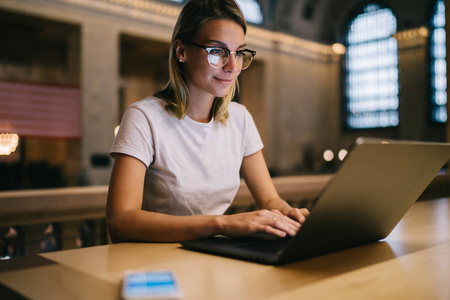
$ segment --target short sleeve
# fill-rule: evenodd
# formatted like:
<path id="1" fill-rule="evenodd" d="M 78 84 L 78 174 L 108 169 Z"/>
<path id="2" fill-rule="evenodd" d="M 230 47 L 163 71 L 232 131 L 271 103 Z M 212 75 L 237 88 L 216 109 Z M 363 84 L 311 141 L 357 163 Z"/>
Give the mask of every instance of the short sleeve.
<path id="1" fill-rule="evenodd" d="M 245 109 L 245 127 L 246 125 L 245 132 L 246 132 L 245 137 L 245 142 L 244 157 L 247 156 L 251 155 L 262 149 L 263 147 L 264 146 L 258 131 L 253 119 L 251 115 L 248 111 L 249 110 Z"/>
<path id="2" fill-rule="evenodd" d="M 125 154 L 137 158 L 145 164 L 148 168 L 153 160 L 154 152 L 154 148 L 151 125 L 147 115 L 142 112 L 138 107 L 130 106 L 125 113 L 114 141 L 110 150 L 110 155 L 114 158 L 116 153 Z"/>

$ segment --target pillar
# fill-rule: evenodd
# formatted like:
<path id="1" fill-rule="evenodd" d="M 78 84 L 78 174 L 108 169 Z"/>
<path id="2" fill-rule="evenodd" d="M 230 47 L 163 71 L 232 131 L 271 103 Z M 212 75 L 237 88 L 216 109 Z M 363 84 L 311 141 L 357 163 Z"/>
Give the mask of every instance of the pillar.
<path id="1" fill-rule="evenodd" d="M 111 159 L 107 156 L 114 137 L 113 130 L 118 124 L 117 116 L 118 104 L 118 76 L 119 54 L 119 37 L 118 30 L 110 23 L 103 22 L 99 20 L 91 20 L 83 24 L 82 31 L 81 53 L 82 87 L 83 92 L 82 99 L 82 169 L 83 183 L 87 185 L 100 185 L 108 183 L 111 169 Z"/>

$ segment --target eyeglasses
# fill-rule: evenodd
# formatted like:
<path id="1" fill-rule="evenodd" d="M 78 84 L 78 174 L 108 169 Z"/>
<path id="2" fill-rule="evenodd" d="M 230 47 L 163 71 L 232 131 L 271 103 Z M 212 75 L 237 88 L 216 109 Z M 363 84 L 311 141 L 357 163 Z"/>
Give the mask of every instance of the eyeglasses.
<path id="1" fill-rule="evenodd" d="M 207 51 L 208 55 L 208 61 L 211 66 L 215 68 L 220 68 L 224 66 L 228 61 L 230 55 L 234 53 L 237 62 L 241 64 L 241 69 L 243 70 L 247 69 L 250 65 L 252 61 L 254 56 L 256 55 L 256 51 L 250 50 L 248 49 L 240 50 L 233 52 L 226 48 L 218 47 L 206 46 L 198 44 L 193 42 L 188 43 L 203 49 Z"/>

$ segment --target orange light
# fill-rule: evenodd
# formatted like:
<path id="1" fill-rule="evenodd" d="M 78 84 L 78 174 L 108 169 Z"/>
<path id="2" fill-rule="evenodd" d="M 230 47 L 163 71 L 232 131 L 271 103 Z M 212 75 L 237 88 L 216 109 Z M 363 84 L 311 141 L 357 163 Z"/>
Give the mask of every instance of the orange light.
<path id="1" fill-rule="evenodd" d="M 18 145 L 19 141 L 19 136 L 15 133 L 0 133 L 0 155 L 9 155 L 15 151 Z"/>

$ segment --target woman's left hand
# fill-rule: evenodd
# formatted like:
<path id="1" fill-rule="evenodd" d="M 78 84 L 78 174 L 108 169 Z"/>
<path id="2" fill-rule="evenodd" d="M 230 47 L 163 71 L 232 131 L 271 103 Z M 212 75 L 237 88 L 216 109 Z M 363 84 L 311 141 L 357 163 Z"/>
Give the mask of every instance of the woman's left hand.
<path id="1" fill-rule="evenodd" d="M 298 209 L 300 208 L 293 208 L 291 209 L 286 211 L 284 214 L 278 210 L 274 209 L 273 208 L 272 212 L 282 214 L 280 215 L 285 215 L 294 220 L 302 224 L 305 222 L 306 218 L 310 213 L 308 209 L 304 208 Z"/>

